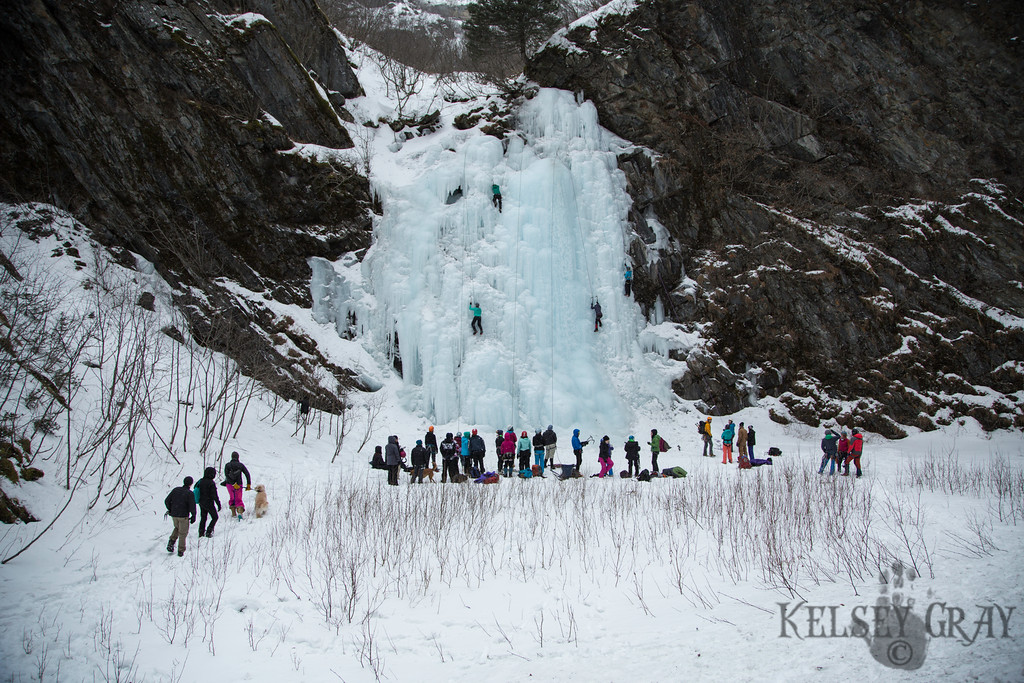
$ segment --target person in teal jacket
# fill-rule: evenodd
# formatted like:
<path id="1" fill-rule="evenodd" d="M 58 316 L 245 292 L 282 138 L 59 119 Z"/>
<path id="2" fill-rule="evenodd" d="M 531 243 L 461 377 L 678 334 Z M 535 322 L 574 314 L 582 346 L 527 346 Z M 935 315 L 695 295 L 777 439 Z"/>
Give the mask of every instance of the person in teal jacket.
<path id="1" fill-rule="evenodd" d="M 502 210 L 502 197 L 499 185 L 493 183 L 492 188 L 492 204 L 499 210 L 499 214 Z"/>
<path id="2" fill-rule="evenodd" d="M 732 420 L 729 420 L 721 436 L 723 444 L 723 457 L 722 464 L 729 464 L 733 463 L 733 440 L 735 436 L 735 426 Z"/>
<path id="3" fill-rule="evenodd" d="M 474 336 L 478 333 L 482 336 L 483 333 L 482 328 L 482 311 L 478 302 L 470 302 L 469 308 L 473 315 L 471 326 Z"/>

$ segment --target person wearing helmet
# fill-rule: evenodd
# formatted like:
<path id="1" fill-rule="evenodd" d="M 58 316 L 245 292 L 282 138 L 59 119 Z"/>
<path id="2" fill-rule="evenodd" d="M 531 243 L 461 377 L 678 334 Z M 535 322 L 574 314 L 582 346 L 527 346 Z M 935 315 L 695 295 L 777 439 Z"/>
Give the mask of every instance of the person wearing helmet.
<path id="1" fill-rule="evenodd" d="M 624 450 L 628 468 L 629 476 L 632 477 L 639 475 L 640 471 L 639 463 L 639 459 L 641 447 L 633 435 L 630 435 L 627 441 L 624 445 Z"/>
<path id="2" fill-rule="evenodd" d="M 546 431 L 543 434 L 545 453 L 544 455 L 547 466 L 554 467 L 554 459 L 556 448 L 557 437 L 552 425 L 549 424 Z"/>
<path id="3" fill-rule="evenodd" d="M 479 435 L 476 429 L 472 429 L 469 447 L 472 466 L 476 468 L 479 473 L 477 476 L 484 474 L 484 463 L 486 451 L 486 445 L 483 438 Z"/>
<path id="4" fill-rule="evenodd" d="M 429 454 L 432 468 L 436 470 L 437 468 L 437 459 L 438 447 L 435 433 L 434 432 L 434 426 L 430 426 L 423 440 L 425 448 L 427 449 Z"/>
<path id="5" fill-rule="evenodd" d="M 499 463 L 499 467 L 503 473 L 509 472 L 510 474 L 517 447 L 517 439 L 513 431 L 508 431 L 504 434 Z"/>
<path id="6" fill-rule="evenodd" d="M 518 470 L 529 469 L 530 465 L 529 461 L 531 446 L 531 441 L 526 430 L 523 430 L 517 444 L 518 456 Z M 509 473 L 507 476 L 511 476 L 512 462 L 507 462 Z"/>

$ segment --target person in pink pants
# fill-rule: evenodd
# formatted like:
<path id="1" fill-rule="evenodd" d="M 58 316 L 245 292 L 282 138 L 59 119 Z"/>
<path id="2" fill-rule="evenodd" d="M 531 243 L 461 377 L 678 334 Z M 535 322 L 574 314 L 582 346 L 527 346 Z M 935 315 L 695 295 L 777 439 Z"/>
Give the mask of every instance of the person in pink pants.
<path id="1" fill-rule="evenodd" d="M 610 443 L 610 438 L 606 434 L 601 440 L 599 446 L 599 462 L 601 465 L 601 470 L 598 476 L 602 478 L 612 473 L 614 464 L 611 457 L 611 452 L 614 448 Z"/>

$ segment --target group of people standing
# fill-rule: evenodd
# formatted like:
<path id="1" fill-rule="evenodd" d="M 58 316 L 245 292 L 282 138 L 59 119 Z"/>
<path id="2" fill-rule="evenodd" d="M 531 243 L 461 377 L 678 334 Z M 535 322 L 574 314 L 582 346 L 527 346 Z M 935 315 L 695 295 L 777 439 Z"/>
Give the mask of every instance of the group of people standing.
<path id="1" fill-rule="evenodd" d="M 753 425 L 747 426 L 741 421 L 738 427 L 729 419 L 721 435 L 722 443 L 722 464 L 733 464 L 733 448 L 735 444 L 739 456 L 746 456 L 749 460 L 754 460 L 754 447 L 756 443 L 756 434 Z M 713 452 L 712 417 L 708 416 L 704 422 L 698 423 L 698 430 L 702 437 L 703 445 L 702 457 L 715 457 Z"/>
<path id="2" fill-rule="evenodd" d="M 196 506 L 200 511 L 199 537 L 211 538 L 222 506 L 215 480 L 217 470 L 213 467 L 206 467 L 202 478 L 193 486 L 193 478 L 189 476 L 184 477 L 182 486 L 174 488 L 165 499 L 165 506 L 172 521 L 172 531 L 166 547 L 168 553 L 173 553 L 177 542 L 177 556 L 183 556 L 186 549 L 186 540 L 190 524 L 196 522 Z M 233 452 L 229 461 L 225 464 L 223 486 L 227 487 L 229 496 L 229 508 L 233 517 L 241 521 L 245 508 L 242 498 L 242 479 L 245 478 L 245 491 L 251 490 L 251 477 L 245 465 L 241 463 L 239 453 Z"/>
<path id="3" fill-rule="evenodd" d="M 826 427 L 825 434 L 821 442 L 822 458 L 818 473 L 823 475 L 825 466 L 829 464 L 829 476 L 834 475 L 838 469 L 843 468 L 842 476 L 849 476 L 849 465 L 854 462 L 856 470 L 856 477 L 862 477 L 861 458 L 863 447 L 863 436 L 858 428 L 852 428 L 852 439 L 844 429 L 838 433 L 831 427 Z"/>

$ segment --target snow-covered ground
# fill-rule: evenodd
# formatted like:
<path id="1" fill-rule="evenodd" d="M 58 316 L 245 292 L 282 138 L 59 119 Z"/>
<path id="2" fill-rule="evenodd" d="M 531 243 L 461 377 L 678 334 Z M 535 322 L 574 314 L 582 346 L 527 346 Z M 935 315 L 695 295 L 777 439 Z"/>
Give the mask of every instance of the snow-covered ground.
<path id="1" fill-rule="evenodd" d="M 303 428 L 295 409 L 233 374 L 233 364 L 218 355 L 172 341 L 159 328 L 179 323 L 169 305 L 169 292 L 141 259 L 137 271 L 123 271 L 92 249 L 82 230 L 61 214 L 34 242 L 4 220 L 2 251 L 61 293 L 55 311 L 129 311 L 100 321 L 147 343 L 146 396 L 135 396 L 110 375 L 114 367 L 130 367 L 107 347 L 87 346 L 74 395 L 70 447 L 61 424 L 50 437 L 33 443 L 40 481 L 9 485 L 6 493 L 21 499 L 42 522 L 5 527 L 0 535 L 0 681 L 665 680 L 1019 680 L 1024 678 L 1024 575 L 1019 525 L 1024 524 L 1024 445 L 1018 431 L 986 434 L 970 419 L 893 443 L 870 433 L 865 440 L 865 477 L 818 476 L 820 430 L 768 420 L 769 400 L 729 417 L 757 428 L 757 455 L 781 449 L 773 465 L 745 471 L 702 456 L 693 405 L 658 394 L 639 402 L 628 397 L 628 383 L 660 369 L 667 384 L 675 368 L 664 359 L 668 348 L 699 345 L 669 324 L 649 325 L 622 297 L 614 220 L 622 214 L 609 154 L 619 142 L 605 138 L 583 105 L 567 94 L 543 91 L 526 113 L 520 147 L 453 130 L 451 118 L 475 104 L 444 102 L 433 83 L 408 104 L 419 113 L 442 108 L 443 128 L 434 135 L 398 143 L 387 127 L 366 132 L 359 149 L 342 153 L 356 164 L 362 151 L 385 207 L 377 244 L 361 265 L 351 257 L 313 267 L 339 278 L 329 293 L 350 302 L 367 328 L 346 341 L 323 309 L 274 308 L 293 318 L 331 360 L 359 371 L 380 391 L 355 397 L 340 446 L 337 421 L 314 411 Z M 489 268 L 476 290 L 488 294 L 484 323 L 490 344 L 474 367 L 499 366 L 521 340 L 523 359 L 532 353 L 585 354 L 571 362 L 574 374 L 593 373 L 627 405 L 618 416 L 582 387 L 579 398 L 557 398 L 558 462 L 571 462 L 571 428 L 611 439 L 616 472 L 623 468 L 622 446 L 629 434 L 645 444 L 655 427 L 671 445 L 660 467 L 685 467 L 687 478 L 502 480 L 498 484 L 385 484 L 385 474 L 367 466 L 373 447 L 395 433 L 407 449 L 433 424 L 439 434 L 478 427 L 487 437 L 509 412 L 476 416 L 458 399 L 440 410 L 443 385 L 434 360 L 403 380 L 390 371 L 381 320 L 393 315 L 408 346 L 438 358 L 444 350 L 481 341 L 469 338 L 462 280 Z M 207 464 L 221 471 L 228 454 L 237 450 L 253 477 L 267 488 L 270 511 L 262 520 L 221 518 L 213 538 L 199 540 L 193 525 L 185 557 L 168 554 L 163 499 L 187 475 L 198 478 Z M 574 230 L 601 237 L 593 258 L 607 260 L 599 294 L 623 303 L 606 308 L 606 327 L 597 339 L 569 328 L 590 318 L 582 259 L 557 284 L 558 297 L 526 303 L 525 283 L 552 289 L 543 273 L 524 271 L 519 260 L 558 233 L 542 233 L 516 248 L 530 224 L 570 223 L 560 256 L 569 257 Z M 529 311 L 584 309 L 566 322 L 574 349 L 502 329 L 522 306 L 522 329 L 529 329 Z M 116 405 L 144 407 L 131 459 L 91 426 Z M 522 399 L 511 426 L 531 431 L 541 419 L 550 363 L 543 358 L 531 369 L 544 389 L 532 402 Z M 64 485 L 69 452 L 79 454 L 87 436 L 115 446 L 106 454 L 112 468 L 95 471 L 96 461 L 71 458 L 72 480 L 84 482 L 70 498 Z M 358 124 L 393 112 L 395 104 L 382 94 L 350 101 Z M 477 253 L 442 257 L 444 229 L 473 229 Z M 361 83 L 371 93 L 385 92 L 372 59 L 356 55 Z M 508 201 L 501 215 L 491 208 L 487 190 L 499 176 Z M 205 390 L 227 390 L 247 407 L 240 416 Z M 584 476 L 598 472 L 596 443 L 584 450 Z M 154 312 L 135 307 L 142 290 L 155 292 Z M 576 214 L 567 189 L 591 193 Z M 207 420 L 213 411 L 232 421 L 227 429 Z M 464 188 L 463 200 L 443 203 L 455 186 Z M 398 263 L 402 278 L 375 264 Z M 39 207 L 4 207 L 31 216 Z M 433 242 L 413 230 L 418 218 Z M 53 527 L 13 560 L 53 520 Z"/>

